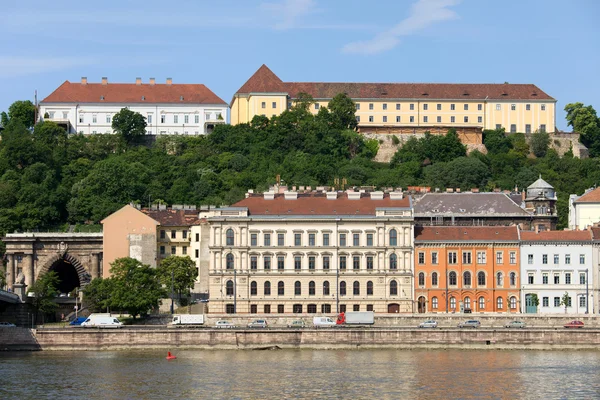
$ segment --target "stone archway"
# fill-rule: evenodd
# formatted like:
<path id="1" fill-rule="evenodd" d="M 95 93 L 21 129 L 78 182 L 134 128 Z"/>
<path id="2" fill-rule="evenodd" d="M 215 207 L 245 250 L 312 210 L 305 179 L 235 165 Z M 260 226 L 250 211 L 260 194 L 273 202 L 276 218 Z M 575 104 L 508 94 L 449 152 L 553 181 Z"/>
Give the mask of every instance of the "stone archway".
<path id="1" fill-rule="evenodd" d="M 84 288 L 91 280 L 91 276 L 78 258 L 68 253 L 61 254 L 57 253 L 47 259 L 44 265 L 40 270 L 37 278 L 50 271 L 56 271 L 61 279 L 59 287 L 62 290 L 70 291 L 76 287 Z M 76 277 L 73 277 L 73 273 L 76 273 Z M 66 279 L 69 282 L 65 282 Z"/>

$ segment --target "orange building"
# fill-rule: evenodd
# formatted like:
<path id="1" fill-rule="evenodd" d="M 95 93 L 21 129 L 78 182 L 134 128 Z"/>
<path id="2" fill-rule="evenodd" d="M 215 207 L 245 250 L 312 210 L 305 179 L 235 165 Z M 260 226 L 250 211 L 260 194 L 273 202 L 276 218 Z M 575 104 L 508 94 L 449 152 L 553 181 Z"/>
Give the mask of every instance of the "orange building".
<path id="1" fill-rule="evenodd" d="M 486 226 L 456 227 L 415 227 L 415 297 L 418 313 L 433 312 L 519 312 L 519 285 L 520 279 L 519 236 L 518 227 Z"/>

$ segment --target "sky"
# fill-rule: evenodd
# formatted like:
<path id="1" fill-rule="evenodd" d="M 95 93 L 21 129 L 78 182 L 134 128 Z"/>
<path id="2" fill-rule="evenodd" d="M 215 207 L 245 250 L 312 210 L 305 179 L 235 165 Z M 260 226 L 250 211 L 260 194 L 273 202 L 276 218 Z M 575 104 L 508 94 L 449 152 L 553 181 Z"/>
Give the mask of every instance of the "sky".
<path id="1" fill-rule="evenodd" d="M 564 105 L 573 102 L 590 104 L 600 111 L 600 1 L 594 0 L 309 0 L 130 1 L 124 0 L 105 0 L 101 2 L 21 0 L 3 4 L 0 21 L 0 110 L 7 110 L 12 101 L 33 99 L 36 90 L 40 101 L 66 80 L 77 83 L 83 75 L 92 83 L 107 77 L 109 82 L 132 83 L 140 76 L 145 83 L 152 76 L 160 83 L 170 76 L 174 83 L 203 83 L 224 100 L 230 102 L 233 95 L 261 65 L 265 64 L 284 81 L 362 82 L 533 83 L 557 100 L 557 128 L 570 131 L 565 120 Z"/>

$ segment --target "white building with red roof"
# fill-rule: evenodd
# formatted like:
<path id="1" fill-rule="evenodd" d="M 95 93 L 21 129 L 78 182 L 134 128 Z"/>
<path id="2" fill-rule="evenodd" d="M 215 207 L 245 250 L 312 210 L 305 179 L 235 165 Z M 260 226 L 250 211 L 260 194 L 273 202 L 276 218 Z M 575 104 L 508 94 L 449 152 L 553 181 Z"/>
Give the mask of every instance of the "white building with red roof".
<path id="1" fill-rule="evenodd" d="M 90 83 L 84 76 L 79 83 L 66 81 L 39 104 L 39 120 L 48 120 L 53 121 L 64 127 L 68 133 L 97 134 L 113 133 L 112 126 L 112 117 L 123 108 L 128 108 L 145 116 L 147 124 L 146 135 L 203 135 L 211 132 L 217 124 L 226 123 L 228 107 L 226 103 L 203 84 L 174 84 L 169 77 L 165 83 L 157 83 L 153 77 L 147 83 L 143 83 L 141 78 L 136 78 L 136 83 L 109 83 L 107 78 L 102 78 L 101 83 Z"/>
<path id="2" fill-rule="evenodd" d="M 568 221 L 569 229 L 586 229 L 591 226 L 600 222 L 600 187 L 586 190 L 584 194 L 580 196 L 571 194 L 569 198 L 569 210 Z"/>

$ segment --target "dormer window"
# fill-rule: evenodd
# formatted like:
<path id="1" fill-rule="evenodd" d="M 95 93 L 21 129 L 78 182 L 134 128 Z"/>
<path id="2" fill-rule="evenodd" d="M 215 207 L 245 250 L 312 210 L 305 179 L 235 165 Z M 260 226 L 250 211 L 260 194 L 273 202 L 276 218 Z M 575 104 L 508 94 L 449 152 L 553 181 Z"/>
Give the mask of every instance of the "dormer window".
<path id="1" fill-rule="evenodd" d="M 142 96 L 141 99 L 143 101 L 145 101 L 145 96 Z"/>
<path id="2" fill-rule="evenodd" d="M 183 101 L 184 100 L 184 96 L 180 96 L 180 101 Z"/>
<path id="3" fill-rule="evenodd" d="M 100 98 L 101 102 L 102 101 L 105 99 L 103 95 L 101 95 Z"/>

